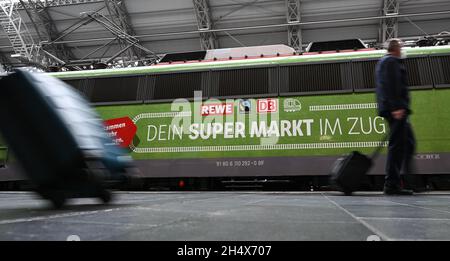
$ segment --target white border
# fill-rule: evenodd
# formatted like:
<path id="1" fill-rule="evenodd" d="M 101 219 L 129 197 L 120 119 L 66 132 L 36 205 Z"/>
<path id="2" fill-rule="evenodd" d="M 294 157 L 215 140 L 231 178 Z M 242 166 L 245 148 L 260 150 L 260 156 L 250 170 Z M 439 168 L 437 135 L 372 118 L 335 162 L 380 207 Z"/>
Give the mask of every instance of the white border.
<path id="1" fill-rule="evenodd" d="M 381 146 L 383 147 L 387 147 L 388 142 L 376 141 L 369 142 L 345 142 L 323 143 L 313 143 L 291 144 L 284 144 L 262 145 L 238 145 L 216 146 L 206 146 L 184 147 L 167 147 L 145 148 L 133 148 L 134 153 L 169 153 L 192 152 L 217 152 L 240 151 L 254 151 L 281 150 L 293 150 L 326 149 L 337 149 L 360 148 L 372 148 Z"/>
<path id="2" fill-rule="evenodd" d="M 309 106 L 309 111 L 328 111 L 345 110 L 349 110 L 368 109 L 376 109 L 378 108 L 377 103 L 362 103 L 360 104 L 348 104 L 328 105 L 313 105 Z"/>
<path id="3" fill-rule="evenodd" d="M 144 148 L 136 148 L 133 143 L 129 146 L 132 151 L 136 153 L 165 153 L 200 152 L 216 152 L 239 151 L 284 150 L 299 150 L 322 149 L 338 149 L 361 148 L 372 148 L 381 146 L 385 148 L 389 142 L 373 141 L 367 142 L 339 142 L 317 143 L 285 144 L 257 145 L 236 145 L 214 146 L 202 146 L 180 147 L 166 147 Z M 377 108 L 377 103 L 363 103 L 361 104 L 349 104 L 327 105 L 315 105 L 309 106 L 309 111 L 321 111 L 344 110 L 371 109 Z M 139 120 L 147 118 L 185 117 L 192 116 L 192 112 L 160 112 L 156 113 L 142 113 L 135 116 L 132 121 L 136 124 Z"/>

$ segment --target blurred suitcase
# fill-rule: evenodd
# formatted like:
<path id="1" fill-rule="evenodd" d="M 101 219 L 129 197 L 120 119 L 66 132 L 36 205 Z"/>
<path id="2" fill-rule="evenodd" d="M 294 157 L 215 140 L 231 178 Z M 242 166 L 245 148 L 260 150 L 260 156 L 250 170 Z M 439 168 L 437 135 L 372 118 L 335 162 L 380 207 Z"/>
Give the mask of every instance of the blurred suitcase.
<path id="1" fill-rule="evenodd" d="M 105 147 L 105 140 L 108 139 L 102 122 L 96 113 L 90 107 L 85 99 L 68 85 L 58 79 L 42 74 L 34 74 L 19 70 L 14 73 L 0 80 L 0 130 L 4 138 L 41 196 L 52 201 L 55 207 L 59 208 L 63 206 L 67 198 L 80 197 L 98 197 L 108 203 L 111 199 L 111 194 L 105 187 L 107 181 L 123 179 L 125 174 L 120 172 L 128 167 L 128 162 L 121 162 L 117 150 Z M 116 161 L 113 170 L 109 170 L 105 162 Z"/>
<path id="2" fill-rule="evenodd" d="M 379 146 L 372 155 L 373 156 L 369 157 L 357 151 L 353 151 L 348 155 L 340 158 L 335 161 L 331 169 L 331 175 L 330 179 L 332 185 L 336 186 L 338 190 L 342 191 L 346 195 L 351 195 L 355 191 L 361 188 L 362 183 L 372 166 L 374 161 L 378 155 L 382 148 L 382 146 Z M 383 143 L 387 140 L 387 136 L 383 139 Z"/>

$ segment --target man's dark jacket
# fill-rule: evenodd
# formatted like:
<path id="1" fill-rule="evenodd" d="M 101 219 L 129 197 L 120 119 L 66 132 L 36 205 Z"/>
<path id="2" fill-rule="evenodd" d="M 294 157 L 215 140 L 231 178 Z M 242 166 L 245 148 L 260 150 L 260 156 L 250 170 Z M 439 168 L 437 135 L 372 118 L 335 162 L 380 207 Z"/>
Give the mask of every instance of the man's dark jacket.
<path id="1" fill-rule="evenodd" d="M 410 111 L 410 100 L 407 82 L 407 76 L 405 67 L 400 59 L 390 55 L 385 55 L 378 63 L 376 67 L 376 89 L 378 108 L 379 115 L 383 117 L 390 117 L 392 111 L 400 109 L 405 109 L 409 115 Z"/>

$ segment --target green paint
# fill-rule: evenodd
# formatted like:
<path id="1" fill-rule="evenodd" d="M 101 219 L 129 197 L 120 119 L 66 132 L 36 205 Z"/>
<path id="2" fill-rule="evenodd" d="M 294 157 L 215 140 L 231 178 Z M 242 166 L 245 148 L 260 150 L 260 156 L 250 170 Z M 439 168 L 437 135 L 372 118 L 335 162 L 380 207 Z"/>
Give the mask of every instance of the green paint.
<path id="1" fill-rule="evenodd" d="M 284 112 L 284 98 L 279 98 L 279 120 L 289 120 L 310 119 L 314 120 L 311 136 L 280 137 L 277 144 L 299 144 L 341 142 L 357 142 L 380 141 L 384 135 L 373 131 L 369 134 L 360 134 L 350 135 L 349 131 L 353 126 L 353 117 L 362 118 L 365 130 L 368 130 L 369 120 L 376 118 L 376 109 L 339 110 L 335 111 L 309 111 L 309 106 L 320 105 L 362 104 L 375 102 L 375 96 L 372 92 L 363 94 L 348 94 L 315 96 L 293 97 L 301 102 L 302 109 L 297 112 Z M 412 91 L 412 106 L 414 113 L 411 117 L 418 143 L 418 152 L 422 153 L 433 152 L 450 152 L 450 137 L 447 132 L 450 127 L 450 109 L 446 104 L 450 97 L 450 89 L 434 90 Z M 176 137 L 172 140 L 147 141 L 148 131 L 148 125 L 158 126 L 171 124 L 172 118 L 164 118 L 142 119 L 137 122 L 138 130 L 137 136 L 140 140 L 140 144 L 136 144 L 137 148 L 152 148 L 214 146 L 237 145 L 257 145 L 261 142 L 260 138 L 246 136 L 245 138 L 225 139 L 222 135 L 218 135 L 216 139 L 191 140 L 186 133 L 181 140 Z M 212 157 L 302 156 L 311 155 L 339 155 L 354 150 L 350 148 L 340 149 L 329 148 L 325 149 L 304 149 L 282 150 L 200 152 L 131 153 L 135 159 L 195 158 Z M 97 107 L 98 111 L 104 119 L 116 118 L 126 116 L 133 118 L 139 114 L 144 113 L 171 112 L 171 104 L 164 104 L 131 105 L 119 106 L 105 106 Z M 320 135 L 320 120 L 328 119 L 333 125 L 338 117 L 344 134 L 334 134 Z M 372 152 L 373 148 L 361 148 L 360 150 L 366 153 Z M 376 123 L 380 130 L 382 121 L 378 119 Z M 353 132 L 360 131 L 360 121 Z M 245 123 L 246 130 L 250 129 L 248 119 Z M 235 118 L 239 113 L 237 107 L 235 107 Z M 193 102 L 188 105 L 193 111 Z M 236 121 L 228 119 L 228 123 Z"/>
<path id="2" fill-rule="evenodd" d="M 337 111 L 311 112 L 307 110 L 310 105 L 332 105 L 341 104 L 372 103 L 376 101 L 373 93 L 359 94 L 348 94 L 294 97 L 301 102 L 302 108 L 301 112 L 291 113 L 283 112 L 283 103 L 286 98 L 279 98 L 280 120 L 314 119 L 313 135 L 306 137 L 280 137 L 277 144 L 299 144 L 334 142 L 349 142 L 380 141 L 383 135 L 376 133 L 357 135 L 331 135 L 321 136 L 318 129 L 320 119 L 329 119 L 333 124 L 335 119 L 339 118 L 343 131 L 348 131 L 352 123 L 346 120 L 350 117 L 362 117 L 365 124 L 376 116 L 376 109 Z M 147 74 L 188 70 L 199 70 L 225 68 L 252 67 L 259 65 L 266 66 L 313 62 L 378 58 L 383 55 L 384 51 L 370 51 L 332 54 L 295 56 L 275 58 L 241 60 L 221 62 L 210 62 L 163 66 L 156 66 L 121 69 L 111 69 L 75 72 L 54 73 L 50 74 L 63 79 L 104 76 Z M 450 90 L 446 89 L 436 90 L 412 91 L 414 113 L 411 118 L 418 142 L 418 152 L 424 153 L 431 152 L 450 152 L 450 135 L 446 134 L 450 126 L 450 108 L 446 105 L 450 97 Z M 135 159 L 170 158 L 226 157 L 253 156 L 292 156 L 315 155 L 336 155 L 348 152 L 352 149 L 300 149 L 296 150 L 270 150 L 248 151 L 150 153 L 131 153 Z M 183 140 L 179 140 L 146 142 L 147 126 L 151 124 L 158 126 L 171 124 L 172 118 L 142 119 L 137 123 L 138 127 L 137 137 L 142 141 L 137 147 L 160 147 L 164 148 L 171 147 L 242 145 L 257 145 L 262 141 L 258 138 L 223 139 L 223 137 L 207 140 L 191 140 L 183 135 Z M 116 106 L 102 106 L 97 108 L 102 117 L 106 119 L 128 116 L 132 118 L 141 113 L 171 112 L 171 104 L 163 104 L 130 105 Z M 414 48 L 407 50 L 408 55 L 415 55 L 450 54 L 450 47 L 446 46 L 436 47 Z M 6 150 L 1 148 L 4 144 L 0 139 L 0 162 L 6 158 Z M 372 148 L 358 149 L 367 153 L 373 150 Z M 250 128 L 247 120 L 246 129 Z M 194 105 L 190 104 L 192 110 Z"/>
<path id="3" fill-rule="evenodd" d="M 6 163 L 7 155 L 7 148 L 3 147 L 0 147 L 0 164 L 4 163 L 5 161 Z"/>
<path id="4" fill-rule="evenodd" d="M 353 142 L 378 141 L 382 139 L 383 135 L 372 131 L 372 134 L 349 135 L 348 130 L 352 127 L 352 123 L 345 120 L 350 117 L 362 117 L 366 130 L 371 116 L 372 120 L 376 115 L 376 109 L 368 109 L 313 112 L 307 109 L 312 105 L 329 105 L 348 104 L 371 103 L 375 102 L 375 95 L 371 93 L 357 94 L 349 94 L 291 97 L 300 100 L 302 108 L 297 112 L 284 112 L 284 97 L 279 98 L 280 120 L 314 119 L 313 127 L 311 136 L 279 137 L 278 144 L 318 143 L 335 142 Z M 450 152 L 450 136 L 448 131 L 450 127 L 450 108 L 447 104 L 450 97 L 450 89 L 434 89 L 412 91 L 412 108 L 414 112 L 411 118 L 418 144 L 418 153 L 429 153 Z M 286 150 L 236 151 L 206 152 L 140 153 L 130 153 L 136 159 L 200 158 L 211 157 L 250 157 L 332 155 L 341 155 L 354 149 L 308 149 Z M 137 148 L 147 147 L 151 148 L 158 147 L 220 146 L 225 145 L 260 145 L 261 138 L 250 137 L 234 139 L 226 139 L 219 134 L 216 139 L 200 140 L 191 140 L 184 134 L 183 140 L 159 141 L 147 142 L 147 125 L 169 125 L 173 118 L 157 118 L 153 119 L 142 119 L 137 122 L 138 130 L 137 136 L 141 141 Z M 133 118 L 138 114 L 145 113 L 171 112 L 171 103 L 157 104 L 110 106 L 101 106 L 96 108 L 103 119 L 108 119 L 126 116 Z M 333 123 L 336 118 L 340 119 L 343 135 L 320 135 L 319 120 L 328 118 Z M 6 151 L 3 143 L 0 139 L 0 163 L 6 159 Z M 370 153 L 373 148 L 357 148 L 366 153 Z M 235 117 L 239 114 L 237 107 L 235 107 Z M 188 105 L 193 111 L 193 102 Z M 248 120 L 245 128 L 249 128 Z M 244 117 L 248 119 L 248 115 Z"/>
<path id="5" fill-rule="evenodd" d="M 1 136 L 0 137 L 0 164 L 4 162 L 5 162 L 5 161 L 7 157 L 7 151 L 6 144 L 3 140 Z"/>

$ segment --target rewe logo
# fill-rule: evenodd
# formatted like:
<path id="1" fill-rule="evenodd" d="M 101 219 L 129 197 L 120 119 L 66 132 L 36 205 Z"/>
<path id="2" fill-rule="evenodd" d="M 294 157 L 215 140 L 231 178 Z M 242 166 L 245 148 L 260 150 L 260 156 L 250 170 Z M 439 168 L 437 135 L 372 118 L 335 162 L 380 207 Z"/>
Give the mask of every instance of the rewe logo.
<path id="1" fill-rule="evenodd" d="M 264 113 L 273 112 L 277 112 L 278 110 L 278 99 L 259 99 L 257 102 L 257 109 L 258 113 Z"/>
<path id="2" fill-rule="evenodd" d="M 222 104 L 205 104 L 201 105 L 201 114 L 202 116 L 217 115 L 223 115 L 232 114 L 233 112 L 234 104 L 232 103 L 224 103 Z"/>

